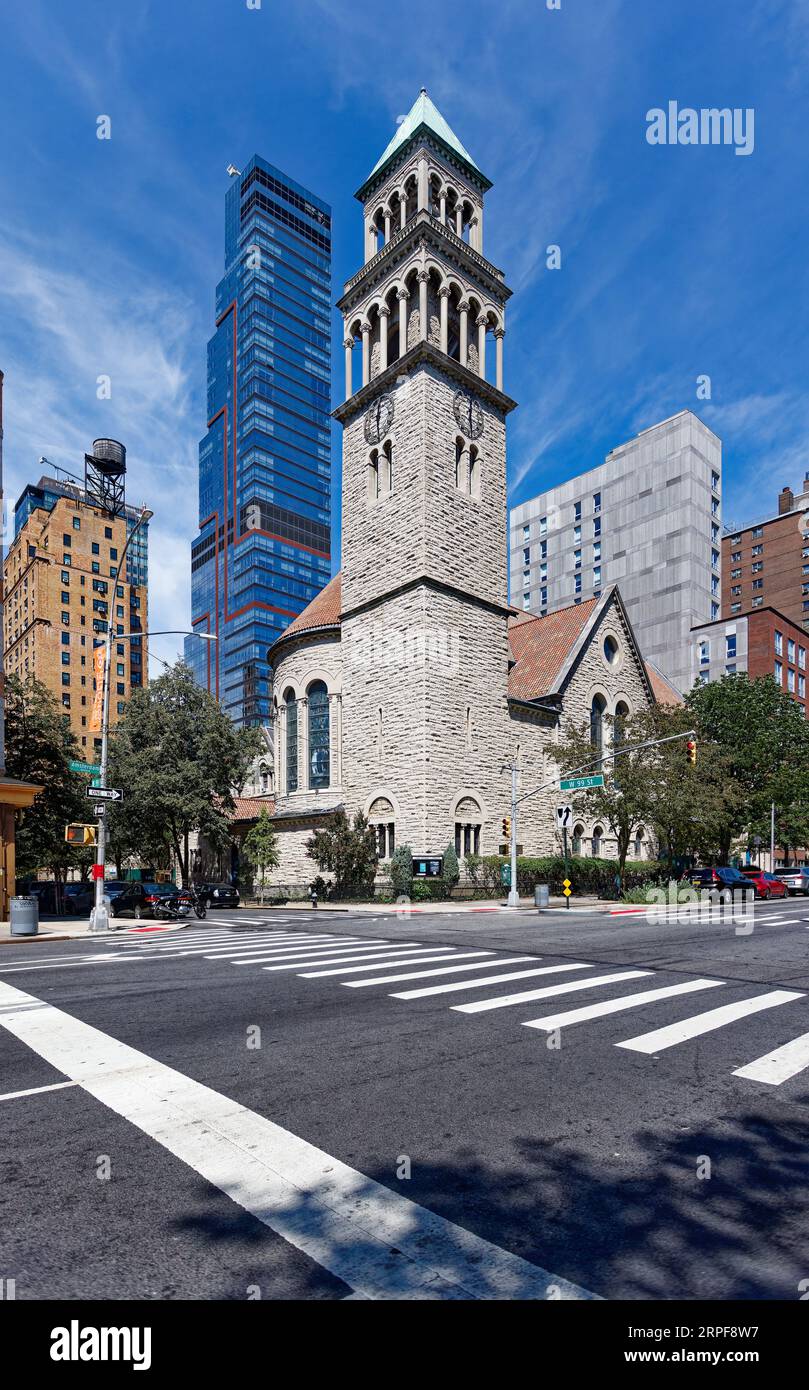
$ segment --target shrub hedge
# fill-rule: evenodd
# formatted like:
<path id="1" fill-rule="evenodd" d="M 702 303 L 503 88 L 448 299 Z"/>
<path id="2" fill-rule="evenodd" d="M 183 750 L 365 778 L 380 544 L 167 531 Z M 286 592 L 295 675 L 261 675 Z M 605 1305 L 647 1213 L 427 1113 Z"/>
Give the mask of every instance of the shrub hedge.
<path id="1" fill-rule="evenodd" d="M 517 863 L 517 888 L 520 895 L 531 896 L 537 883 L 548 883 L 552 895 L 560 895 L 566 875 L 570 879 L 573 896 L 586 895 L 604 897 L 618 897 L 616 885 L 617 861 L 597 858 L 572 857 L 566 862 L 562 856 L 547 857 L 519 857 Z M 467 872 L 476 893 L 482 897 L 497 896 L 503 893 L 502 867 L 510 862 L 503 856 L 468 856 L 466 860 Z M 627 861 L 622 879 L 622 890 L 629 890 L 666 881 L 670 875 L 668 867 L 653 861 Z"/>

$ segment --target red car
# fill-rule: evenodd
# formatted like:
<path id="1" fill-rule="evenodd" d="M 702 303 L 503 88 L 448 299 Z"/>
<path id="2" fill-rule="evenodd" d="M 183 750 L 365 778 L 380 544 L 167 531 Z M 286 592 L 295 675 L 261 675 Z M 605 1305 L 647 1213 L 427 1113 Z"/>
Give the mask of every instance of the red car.
<path id="1" fill-rule="evenodd" d="M 742 867 L 741 872 L 754 883 L 756 897 L 764 899 L 777 898 L 783 898 L 788 896 L 788 889 L 786 884 L 772 874 L 752 866 Z"/>

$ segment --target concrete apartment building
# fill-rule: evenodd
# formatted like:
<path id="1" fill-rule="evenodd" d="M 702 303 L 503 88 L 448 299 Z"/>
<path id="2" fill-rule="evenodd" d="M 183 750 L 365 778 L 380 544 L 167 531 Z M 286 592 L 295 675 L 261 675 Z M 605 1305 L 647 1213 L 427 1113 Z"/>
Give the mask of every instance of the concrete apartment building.
<path id="1" fill-rule="evenodd" d="M 807 711 L 806 690 L 808 637 L 803 628 L 773 607 L 767 605 L 729 619 L 725 618 L 693 628 L 691 636 L 691 684 L 704 683 L 720 679 L 724 676 L 745 672 L 752 678 L 769 675 Z"/>
<path id="2" fill-rule="evenodd" d="M 10 675 L 36 677 L 53 692 L 65 712 L 82 751 L 92 763 L 100 751 L 101 735 L 92 726 L 94 648 L 103 644 L 109 620 L 121 634 L 148 630 L 148 594 L 145 540 L 141 549 L 129 548 L 125 575 L 118 574 L 118 560 L 137 512 L 130 508 L 115 520 L 87 502 L 83 488 L 43 476 L 37 485 L 28 485 L 15 507 L 19 527 L 3 565 L 5 590 L 4 629 L 6 673 Z M 118 722 L 130 694 L 147 682 L 147 657 L 142 638 L 119 641 L 113 645 L 110 694 L 110 724 Z"/>
<path id="3" fill-rule="evenodd" d="M 788 486 L 779 493 L 777 514 L 735 530 L 728 528 L 722 542 L 722 617 L 730 618 L 766 606 L 777 610 L 805 632 L 809 629 L 809 474 L 806 475 L 802 492 L 796 495 Z"/>
<path id="4" fill-rule="evenodd" d="M 644 431 L 608 454 L 604 463 L 510 510 L 510 601 L 516 607 L 543 615 L 599 595 L 617 583 L 641 650 L 679 691 L 691 685 L 691 629 L 720 617 L 722 549 L 721 441 L 691 411 L 684 411 Z"/>

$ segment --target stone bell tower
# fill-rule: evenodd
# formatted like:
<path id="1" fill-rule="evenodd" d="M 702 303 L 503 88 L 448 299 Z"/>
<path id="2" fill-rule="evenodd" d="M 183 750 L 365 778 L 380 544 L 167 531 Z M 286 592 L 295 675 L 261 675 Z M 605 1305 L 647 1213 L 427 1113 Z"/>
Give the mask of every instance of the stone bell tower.
<path id="1" fill-rule="evenodd" d="M 506 288 L 503 275 L 484 255 L 484 196 L 491 185 L 423 90 L 357 195 L 364 211 L 364 265 L 347 284 L 339 305 L 345 324 L 346 400 L 334 413 L 343 425 L 342 621 L 344 789 L 347 807 L 367 809 L 377 795 L 393 806 L 397 843 L 409 842 L 416 854 L 441 853 L 453 836 L 453 807 L 464 792 L 479 798 L 483 818 L 481 852 L 497 847 L 494 813 L 503 797 L 499 764 L 508 754 L 506 689 L 508 673 L 505 419 L 515 403 L 502 391 Z"/>

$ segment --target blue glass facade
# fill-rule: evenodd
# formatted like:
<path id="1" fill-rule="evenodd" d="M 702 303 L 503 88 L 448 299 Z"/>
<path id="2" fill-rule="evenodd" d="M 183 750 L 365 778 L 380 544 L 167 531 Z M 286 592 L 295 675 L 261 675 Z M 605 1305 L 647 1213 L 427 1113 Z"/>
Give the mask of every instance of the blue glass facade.
<path id="1" fill-rule="evenodd" d="M 240 175 L 233 178 L 225 199 L 225 274 L 216 291 L 216 330 L 207 347 L 207 431 L 199 447 L 199 533 L 192 547 L 192 627 L 219 637 L 216 643 L 186 638 L 185 658 L 199 682 L 215 694 L 236 724 L 268 722 L 270 711 L 268 648 L 330 578 L 330 378 L 331 216 L 329 206 L 256 155 Z"/>

